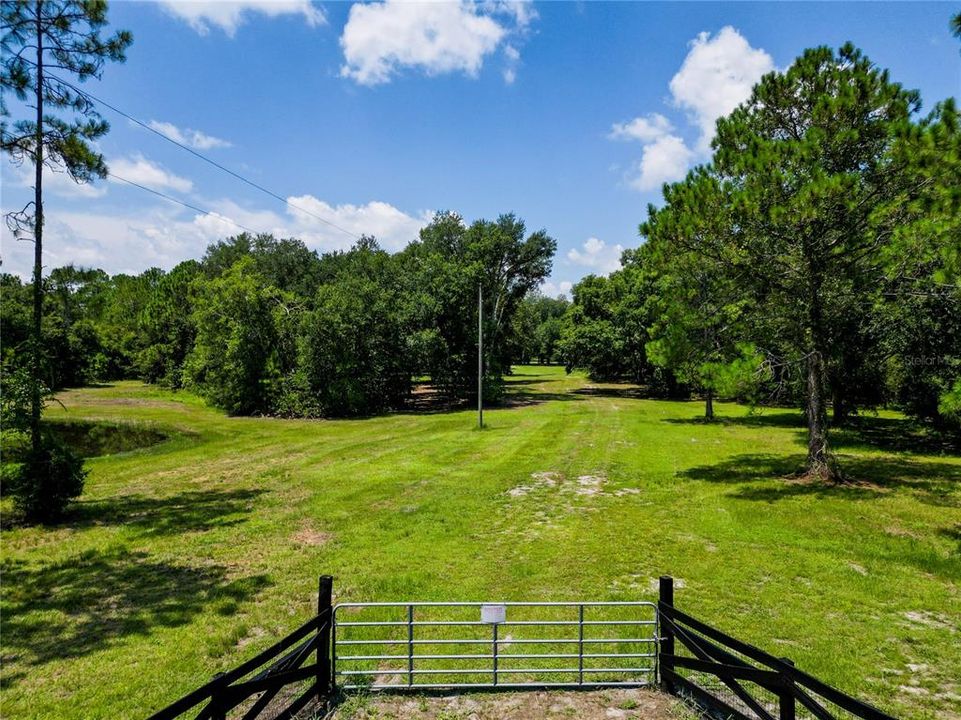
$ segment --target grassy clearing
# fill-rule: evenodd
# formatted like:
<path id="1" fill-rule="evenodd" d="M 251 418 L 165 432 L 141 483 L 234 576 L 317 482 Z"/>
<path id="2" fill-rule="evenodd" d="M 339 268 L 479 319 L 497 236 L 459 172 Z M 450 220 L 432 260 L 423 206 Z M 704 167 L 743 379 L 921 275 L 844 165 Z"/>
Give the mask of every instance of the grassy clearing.
<path id="1" fill-rule="evenodd" d="M 169 437 L 156 445 L 89 460 L 88 489 L 69 523 L 53 528 L 9 528 L 3 531 L 3 691 L 0 715 L 13 718 L 141 717 L 244 658 L 310 616 L 317 574 L 333 573 L 339 600 L 651 599 L 656 576 L 669 572 L 684 582 L 677 599 L 682 607 L 906 718 L 958 718 L 961 683 L 961 458 L 913 434 L 907 421 L 888 413 L 837 436 L 844 466 L 858 482 L 845 487 L 823 487 L 784 480 L 804 456 L 800 414 L 778 409 L 751 416 L 742 406 L 720 405 L 721 422 L 703 424 L 700 404 L 640 400 L 624 386 L 594 386 L 559 369 L 520 368 L 510 382 L 516 406 L 487 412 L 488 430 L 476 431 L 472 412 L 400 414 L 358 421 L 294 421 L 225 417 L 192 396 L 129 383 L 65 392 L 50 418 L 152 425 Z"/>

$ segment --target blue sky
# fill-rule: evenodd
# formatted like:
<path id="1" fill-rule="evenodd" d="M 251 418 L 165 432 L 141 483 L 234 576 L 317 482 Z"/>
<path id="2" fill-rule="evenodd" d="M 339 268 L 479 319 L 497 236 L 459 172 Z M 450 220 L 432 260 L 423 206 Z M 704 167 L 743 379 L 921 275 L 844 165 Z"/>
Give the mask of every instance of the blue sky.
<path id="1" fill-rule="evenodd" d="M 607 272 L 616 266 L 620 248 L 638 245 L 637 229 L 649 202 L 658 202 L 660 185 L 705 158 L 714 119 L 743 99 L 758 76 L 772 68 L 785 68 L 805 47 L 851 40 L 902 84 L 920 90 L 927 109 L 944 97 L 961 95 L 961 55 L 946 25 L 956 3 L 552 3 L 529 5 L 510 2 L 351 5 L 289 0 L 235 2 L 113 2 L 110 13 L 113 25 L 132 30 L 135 39 L 126 64 L 110 66 L 91 92 L 311 211 L 356 234 L 374 233 L 389 250 L 403 248 L 435 209 L 455 209 L 469 220 L 514 211 L 533 229 L 546 228 L 559 242 L 554 274 L 545 291 L 556 293 L 589 272 Z M 227 218 L 254 230 L 299 236 L 317 250 L 347 247 L 354 239 L 231 178 L 107 110 L 113 129 L 99 144 L 114 173 L 219 214 L 210 218 L 113 181 L 75 189 L 62 175 L 48 180 L 47 269 L 70 262 L 131 273 L 201 255 L 208 242 L 239 230 Z M 3 211 L 18 207 L 29 198 L 29 178 L 3 160 Z M 26 274 L 32 247 L 3 233 L 3 270 Z"/>

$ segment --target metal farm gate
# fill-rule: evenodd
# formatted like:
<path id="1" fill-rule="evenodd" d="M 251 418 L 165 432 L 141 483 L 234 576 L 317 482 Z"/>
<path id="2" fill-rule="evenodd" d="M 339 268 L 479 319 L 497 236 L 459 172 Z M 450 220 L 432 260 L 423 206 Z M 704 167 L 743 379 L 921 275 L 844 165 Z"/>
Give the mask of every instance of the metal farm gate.
<path id="1" fill-rule="evenodd" d="M 343 691 L 368 689 L 390 691 L 449 689 L 589 688 L 659 686 L 714 716 L 743 720 L 896 720 L 893 716 L 855 698 L 800 670 L 790 660 L 769 654 L 679 610 L 675 605 L 672 577 L 659 578 L 659 602 L 519 602 L 497 603 L 455 602 L 332 603 L 332 577 L 320 577 L 317 614 L 289 635 L 150 716 L 150 720 L 174 720 L 190 716 L 198 720 L 293 718 L 306 709 L 316 713 L 330 708 Z"/>
<path id="2" fill-rule="evenodd" d="M 338 690 L 393 689 L 579 687 L 637 687 L 655 684 L 658 629 L 657 606 L 649 602 L 415 602 L 407 603 L 343 603 L 333 607 L 332 680 Z"/>

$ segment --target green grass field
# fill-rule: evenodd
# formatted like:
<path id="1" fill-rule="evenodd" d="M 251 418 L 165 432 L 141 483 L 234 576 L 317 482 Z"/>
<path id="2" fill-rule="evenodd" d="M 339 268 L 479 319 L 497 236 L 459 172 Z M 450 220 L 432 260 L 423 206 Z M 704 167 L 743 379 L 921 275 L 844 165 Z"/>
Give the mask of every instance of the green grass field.
<path id="1" fill-rule="evenodd" d="M 958 718 L 961 698 L 961 457 L 938 448 L 893 413 L 862 419 L 857 429 L 836 433 L 835 445 L 853 482 L 837 488 L 788 480 L 804 457 L 804 435 L 799 412 L 720 405 L 715 424 L 701 422 L 701 404 L 639 400 L 628 386 L 597 385 L 557 368 L 524 368 L 510 379 L 512 406 L 487 412 L 488 429 L 476 431 L 471 411 L 401 414 L 355 421 L 297 421 L 226 417 L 192 396 L 129 383 L 64 392 L 47 413 L 54 419 L 119 421 L 172 431 L 172 438 L 149 447 L 91 459 L 87 489 L 69 522 L 54 528 L 4 528 L 2 536 L 3 718 L 142 717 L 265 646 L 310 616 L 318 574 L 333 573 L 338 600 L 653 599 L 655 578 L 666 572 L 678 577 L 677 605 L 905 718 Z"/>

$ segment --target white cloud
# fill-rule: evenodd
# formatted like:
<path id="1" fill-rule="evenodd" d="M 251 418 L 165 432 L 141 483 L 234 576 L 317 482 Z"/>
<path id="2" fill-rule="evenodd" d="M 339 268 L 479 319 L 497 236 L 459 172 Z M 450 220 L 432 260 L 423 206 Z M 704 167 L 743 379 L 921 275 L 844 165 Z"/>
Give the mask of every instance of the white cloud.
<path id="1" fill-rule="evenodd" d="M 701 132 L 697 147 L 705 152 L 714 136 L 716 120 L 730 113 L 741 103 L 749 98 L 752 88 L 764 74 L 774 70 L 774 63 L 770 55 L 762 49 L 752 48 L 745 38 L 733 27 L 725 26 L 712 38 L 708 32 L 702 32 L 691 43 L 691 48 L 680 69 L 670 82 L 670 88 L 675 104 L 688 111 Z"/>
<path id="2" fill-rule="evenodd" d="M 609 137 L 612 139 L 635 140 L 645 143 L 654 142 L 672 131 L 673 127 L 668 119 L 659 113 L 652 113 L 645 117 L 638 117 L 626 123 L 614 123 Z"/>
<path id="3" fill-rule="evenodd" d="M 573 286 L 572 281 L 561 281 L 545 280 L 540 287 L 540 292 L 545 296 L 554 298 L 560 295 L 568 297 Z"/>
<path id="4" fill-rule="evenodd" d="M 568 260 L 576 264 L 604 274 L 612 272 L 620 268 L 620 257 L 624 250 L 623 246 L 619 244 L 611 246 L 596 237 L 592 237 L 583 243 L 582 249 L 571 249 L 567 254 Z"/>
<path id="5" fill-rule="evenodd" d="M 667 118 L 659 113 L 651 113 L 625 122 L 613 124 L 609 137 L 616 140 L 634 140 L 643 144 L 642 158 L 636 162 L 628 184 L 641 191 L 655 190 L 664 183 L 682 179 L 693 162 L 708 157 L 717 119 L 730 113 L 739 104 L 749 98 L 752 88 L 764 74 L 774 69 L 773 59 L 764 50 L 752 48 L 745 38 L 732 26 L 725 26 L 713 37 L 707 32 L 700 33 L 690 44 L 690 49 L 681 67 L 670 82 L 672 105 L 685 111 L 689 123 L 698 134 L 693 146 L 686 143 Z"/>
<path id="6" fill-rule="evenodd" d="M 212 27 L 219 27 L 228 37 L 233 37 L 240 26 L 246 22 L 250 15 L 261 14 L 271 18 L 286 15 L 301 15 L 310 27 L 326 24 L 326 17 L 323 10 L 308 0 L 160 0 L 161 5 L 172 15 L 187 22 L 199 35 L 207 35 Z"/>
<path id="7" fill-rule="evenodd" d="M 664 183 L 677 181 L 684 177 L 695 153 L 689 149 L 681 138 L 675 135 L 664 135 L 644 146 L 641 159 L 637 164 L 635 176 L 630 180 L 631 186 L 641 191 L 648 191 L 660 188 Z"/>
<path id="8" fill-rule="evenodd" d="M 629 182 L 632 187 L 642 191 L 649 191 L 659 188 L 663 183 L 675 181 L 683 178 L 694 155 L 681 138 L 673 132 L 674 128 L 667 118 L 657 113 L 653 113 L 645 117 L 638 117 L 628 122 L 613 124 L 609 138 L 638 141 L 643 145 L 642 158 L 635 164 Z"/>
<path id="9" fill-rule="evenodd" d="M 152 266 L 170 268 L 182 260 L 200 257 L 207 243 L 181 219 L 183 212 L 174 205 L 138 205 L 136 211 L 124 211 L 116 213 L 72 212 L 50 208 L 45 225 L 44 265 L 47 270 L 71 263 L 91 267 L 100 267 L 112 273 L 122 272 L 137 273 Z M 31 266 L 33 244 L 10 242 L 8 233 L 4 230 L 4 270 L 26 276 Z"/>
<path id="10" fill-rule="evenodd" d="M 201 150 L 217 148 L 230 147 L 230 142 L 204 133 L 200 131 L 187 128 L 182 129 L 171 123 L 152 120 L 148 123 L 150 128 L 179 143 Z"/>
<path id="11" fill-rule="evenodd" d="M 417 239 L 420 229 L 430 221 L 433 213 L 424 211 L 417 216 L 411 216 L 386 202 L 372 201 L 362 205 L 345 204 L 331 205 L 310 195 L 288 198 L 288 202 L 313 213 L 356 235 L 366 234 L 375 236 L 383 248 L 393 251 L 400 250 L 413 240 Z M 297 208 L 290 208 L 290 213 L 296 224 L 294 234 L 302 238 L 310 245 L 319 249 L 330 249 L 348 246 L 354 242 L 353 238 Z"/>
<path id="12" fill-rule="evenodd" d="M 136 203 L 136 209 L 71 212 L 52 207 L 48 210 L 44 263 L 47 269 L 71 263 L 103 268 L 111 273 L 123 272 L 138 273 L 151 266 L 168 269 L 186 259 L 201 257 L 208 244 L 243 231 L 238 224 L 256 232 L 270 232 L 279 237 L 296 237 L 320 252 L 348 248 L 355 239 L 303 212 L 289 208 L 285 211 L 243 207 L 230 200 L 197 202 L 213 212 L 209 215 L 198 214 L 171 203 Z M 288 198 L 294 203 L 356 234 L 373 234 L 385 249 L 398 250 L 416 238 L 420 229 L 429 221 L 432 213 L 424 212 L 412 217 L 386 202 L 373 201 L 362 205 L 332 205 L 309 195 Z M 27 277 L 32 263 L 33 244 L 14 241 L 5 226 L 2 230 L 3 244 L 3 270 Z"/>
<path id="13" fill-rule="evenodd" d="M 356 3 L 352 6 L 340 40 L 345 59 L 340 74 L 363 85 L 375 85 L 388 82 L 403 68 L 416 68 L 430 76 L 458 72 L 473 76 L 478 74 L 487 56 L 493 53 L 509 34 L 523 32 L 536 14 L 528 3 L 506 2 L 475 3 L 468 0 L 453 2 L 404 2 L 398 0 L 370 3 Z M 508 45 L 505 49 L 507 64 L 504 76 L 506 82 L 513 82 L 519 57 L 516 47 Z M 504 17 L 506 22 L 499 22 L 497 17 Z"/>
<path id="14" fill-rule="evenodd" d="M 502 74 L 506 84 L 511 85 L 515 82 L 517 74 L 517 67 L 520 61 L 520 52 L 512 45 L 509 44 L 504 47 L 505 67 Z"/>
<path id="15" fill-rule="evenodd" d="M 155 190 L 171 189 L 181 192 L 188 192 L 192 190 L 193 184 L 189 179 L 178 176 L 147 159 L 138 153 L 131 158 L 118 158 L 107 161 L 111 175 L 115 175 L 118 179 L 125 180 L 142 185 Z"/>
<path id="16" fill-rule="evenodd" d="M 528 0 L 481 0 L 480 5 L 486 13 L 503 15 L 511 18 L 519 30 L 526 30 L 530 23 L 537 18 L 538 14 L 532 2 Z"/>
<path id="17" fill-rule="evenodd" d="M 357 239 L 351 235 L 373 235 L 383 248 L 392 251 L 400 250 L 417 237 L 421 228 L 429 222 L 433 213 L 425 211 L 413 217 L 386 202 L 372 201 L 362 205 L 347 204 L 333 205 L 310 195 L 287 197 L 289 204 L 284 214 L 268 210 L 246 208 L 226 199 L 205 205 L 214 212 L 210 215 L 196 215 L 191 222 L 191 232 L 202 237 L 205 244 L 242 231 L 235 222 L 255 232 L 267 232 L 279 237 L 293 237 L 303 240 L 307 246 L 320 252 L 348 249 Z M 326 224 L 316 216 L 326 219 Z M 348 231 L 350 235 L 338 228 Z"/>

